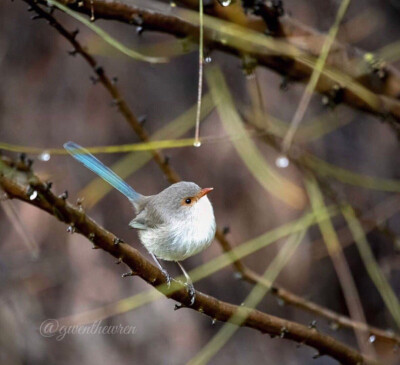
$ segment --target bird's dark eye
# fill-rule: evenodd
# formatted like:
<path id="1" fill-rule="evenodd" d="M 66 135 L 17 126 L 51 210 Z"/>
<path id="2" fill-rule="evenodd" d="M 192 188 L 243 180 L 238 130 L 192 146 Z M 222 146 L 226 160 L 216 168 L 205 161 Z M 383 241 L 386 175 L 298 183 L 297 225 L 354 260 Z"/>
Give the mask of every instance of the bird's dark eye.
<path id="1" fill-rule="evenodd" d="M 186 204 L 190 204 L 192 200 L 189 198 L 188 197 L 185 201 Z"/>

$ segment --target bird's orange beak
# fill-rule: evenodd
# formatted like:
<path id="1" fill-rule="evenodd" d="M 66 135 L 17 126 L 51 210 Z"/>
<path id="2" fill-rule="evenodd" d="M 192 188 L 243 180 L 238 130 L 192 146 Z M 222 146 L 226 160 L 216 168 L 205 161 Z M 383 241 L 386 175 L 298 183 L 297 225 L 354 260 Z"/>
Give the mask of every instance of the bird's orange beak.
<path id="1" fill-rule="evenodd" d="M 214 188 L 210 187 L 211 188 L 205 188 L 201 189 L 198 195 L 197 196 L 198 200 L 199 199 L 211 192 Z"/>

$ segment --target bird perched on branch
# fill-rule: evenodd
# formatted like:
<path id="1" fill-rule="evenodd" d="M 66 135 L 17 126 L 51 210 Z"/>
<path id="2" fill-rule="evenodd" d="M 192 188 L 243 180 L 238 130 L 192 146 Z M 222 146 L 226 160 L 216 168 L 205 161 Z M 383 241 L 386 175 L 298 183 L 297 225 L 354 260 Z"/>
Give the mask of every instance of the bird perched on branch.
<path id="1" fill-rule="evenodd" d="M 215 235 L 216 225 L 212 206 L 207 196 L 214 188 L 201 188 L 193 182 L 180 182 L 173 184 L 159 193 L 151 196 L 145 196 L 138 193 L 111 170 L 85 149 L 73 142 L 66 142 L 64 147 L 73 157 L 110 184 L 128 198 L 135 210 L 137 216 L 128 224 L 133 228 L 137 229 L 140 240 L 153 258 L 159 268 L 163 273 L 169 286 L 171 280 L 170 275 L 161 265 L 158 260 L 174 261 L 178 264 L 186 278 L 186 285 L 191 296 L 191 305 L 195 300 L 195 291 L 191 279 L 180 262 L 206 249 L 211 243 Z"/>

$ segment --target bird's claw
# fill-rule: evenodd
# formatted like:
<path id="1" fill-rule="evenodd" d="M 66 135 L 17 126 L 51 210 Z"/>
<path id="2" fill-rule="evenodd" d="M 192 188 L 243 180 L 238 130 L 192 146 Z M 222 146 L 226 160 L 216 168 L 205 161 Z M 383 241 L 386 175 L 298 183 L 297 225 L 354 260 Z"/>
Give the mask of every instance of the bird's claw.
<path id="1" fill-rule="evenodd" d="M 167 283 L 167 287 L 170 288 L 171 282 L 171 277 L 168 272 L 164 269 L 161 270 L 165 278 Z"/>
<path id="2" fill-rule="evenodd" d="M 195 289 L 192 282 L 187 282 L 184 284 L 187 290 L 187 291 L 191 298 L 190 305 L 191 307 L 195 302 L 196 294 Z"/>

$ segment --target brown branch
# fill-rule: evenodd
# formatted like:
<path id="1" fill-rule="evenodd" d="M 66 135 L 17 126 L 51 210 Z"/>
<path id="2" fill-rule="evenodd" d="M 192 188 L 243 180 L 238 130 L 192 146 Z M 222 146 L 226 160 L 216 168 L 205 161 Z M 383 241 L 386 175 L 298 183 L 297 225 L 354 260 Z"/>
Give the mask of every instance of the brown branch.
<path id="1" fill-rule="evenodd" d="M 54 17 L 42 9 L 31 0 L 23 0 L 32 6 L 34 10 L 38 12 L 38 15 L 48 20 L 51 25 L 73 45 L 74 49 L 74 53 L 80 54 L 88 63 L 97 75 L 101 83 L 108 91 L 114 100 L 121 113 L 125 119 L 132 127 L 142 141 L 149 141 L 148 134 L 133 113 L 119 91 L 117 87 L 110 79 L 107 75 L 104 69 L 98 66 L 96 61 L 76 39 L 76 33 L 67 31 Z M 278 297 L 286 303 L 308 311 L 316 315 L 321 316 L 344 327 L 353 328 L 364 328 L 364 323 L 353 322 L 350 318 L 336 313 L 326 308 L 298 296 L 274 284 L 271 288 L 271 293 Z M 180 178 L 176 171 L 167 162 L 161 151 L 151 151 L 157 164 L 163 172 L 169 182 L 174 183 L 180 181 Z M 239 261 L 233 257 L 234 266 L 241 274 L 245 280 L 251 283 L 259 282 L 261 278 L 258 274 L 246 267 Z M 395 335 L 373 327 L 368 327 L 371 333 L 378 337 L 386 340 L 400 342 L 400 338 Z M 217 229 L 216 238 L 225 252 L 231 251 L 232 247 L 221 229 Z M 279 147 L 277 140 L 272 136 L 265 134 L 268 143 L 278 149 Z"/>
<path id="2" fill-rule="evenodd" d="M 112 233 L 100 226 L 92 219 L 85 214 L 80 207 L 75 207 L 66 200 L 65 195 L 58 197 L 51 192 L 48 185 L 31 172 L 21 171 L 16 164 L 2 156 L 0 162 L 0 186 L 9 198 L 14 198 L 30 204 L 45 211 L 65 223 L 73 227 L 75 231 L 89 239 L 93 244 L 102 249 L 124 263 L 132 270 L 132 274 L 139 277 L 163 293 L 163 287 L 165 290 L 165 278 L 162 272 L 145 258 L 135 249 L 128 244 L 122 242 Z M 376 364 L 375 362 L 362 356 L 356 351 L 337 341 L 331 337 L 323 334 L 314 329 L 252 309 L 247 309 L 246 318 L 242 325 L 275 336 L 282 336 L 282 330 L 285 338 L 313 347 L 322 355 L 328 355 L 334 358 L 342 364 Z M 195 302 L 190 308 L 222 322 L 227 322 L 235 313 L 239 307 L 229 303 L 221 301 L 215 298 L 197 291 Z M 180 283 L 173 281 L 171 290 L 163 294 L 185 306 L 190 306 L 191 298 L 184 286 Z"/>
<path id="3" fill-rule="evenodd" d="M 400 79 L 399 74 L 394 68 L 386 66 L 379 75 L 383 75 L 378 83 L 376 79 L 377 75 L 374 68 L 369 73 L 359 76 L 359 66 L 363 59 L 349 57 L 353 53 L 361 53 L 357 50 L 349 50 L 348 46 L 336 43 L 326 64 L 340 72 L 356 82 L 357 80 L 363 83 L 372 92 L 374 103 L 368 103 L 350 90 L 345 88 L 341 91 L 340 100 L 353 108 L 365 111 L 384 119 L 396 132 L 400 137 L 400 101 L 398 100 L 400 92 Z M 77 2 L 73 0 L 59 0 L 64 4 L 76 11 L 90 16 L 93 8 L 96 19 L 103 19 L 116 20 L 124 23 L 138 25 L 145 30 L 158 31 L 178 37 L 189 37 L 193 40 L 198 41 L 199 31 L 198 27 L 178 17 L 153 10 L 148 10 L 132 5 L 115 2 L 108 2 L 97 0 L 85 0 Z M 292 80 L 306 82 L 311 74 L 312 68 L 295 59 L 290 59 L 286 56 L 273 55 L 261 49 L 248 49 L 248 43 L 226 44 L 222 39 L 217 39 L 213 36 L 214 30 L 206 28 L 204 32 L 204 43 L 207 48 L 220 50 L 241 57 L 245 53 L 256 59 L 259 64 L 268 67 Z M 286 16 L 280 19 L 286 39 L 289 43 L 297 39 L 302 38 L 301 48 L 305 53 L 317 57 L 325 37 L 319 33 L 301 24 Z M 238 12 L 237 7 L 231 6 L 213 12 L 222 19 L 233 21 L 249 30 L 260 32 L 265 32 L 266 26 L 263 20 L 252 17 L 246 17 Z M 335 91 L 337 86 L 337 81 L 322 74 L 316 88 L 317 92 L 328 95 Z M 376 91 L 382 94 L 373 94 L 376 89 L 376 85 L 384 85 Z M 45 4 L 46 0 L 39 0 L 40 3 Z M 211 9 L 217 9 L 216 5 Z"/>

